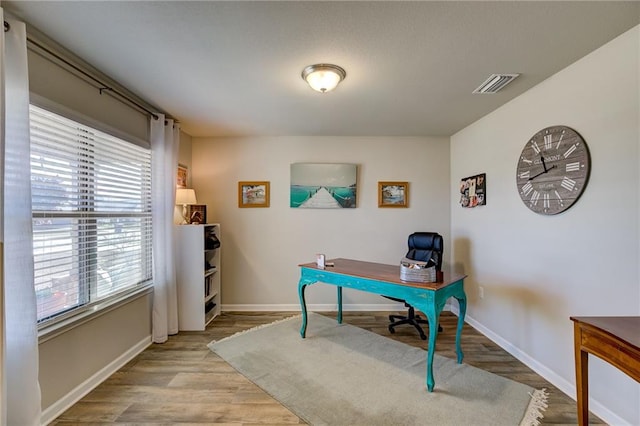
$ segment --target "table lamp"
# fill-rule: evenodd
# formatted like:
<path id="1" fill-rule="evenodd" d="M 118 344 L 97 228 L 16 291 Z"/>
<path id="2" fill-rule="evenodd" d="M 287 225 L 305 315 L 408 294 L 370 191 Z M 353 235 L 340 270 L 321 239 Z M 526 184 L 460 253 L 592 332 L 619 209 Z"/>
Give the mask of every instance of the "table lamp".
<path id="1" fill-rule="evenodd" d="M 182 224 L 188 224 L 189 220 L 187 216 L 187 205 L 193 205 L 197 203 L 196 195 L 194 189 L 186 188 L 180 188 L 176 190 L 176 205 L 182 205 L 182 216 L 183 220 Z"/>

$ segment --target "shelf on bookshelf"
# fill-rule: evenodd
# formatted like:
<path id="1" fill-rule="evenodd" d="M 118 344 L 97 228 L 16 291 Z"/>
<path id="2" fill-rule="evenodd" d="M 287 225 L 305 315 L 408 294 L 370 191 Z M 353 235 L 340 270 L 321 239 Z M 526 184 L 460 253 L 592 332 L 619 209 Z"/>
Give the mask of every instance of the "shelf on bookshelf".
<path id="1" fill-rule="evenodd" d="M 207 325 L 213 320 L 215 312 L 215 309 L 212 308 L 212 309 L 205 313 L 205 326 Z"/>

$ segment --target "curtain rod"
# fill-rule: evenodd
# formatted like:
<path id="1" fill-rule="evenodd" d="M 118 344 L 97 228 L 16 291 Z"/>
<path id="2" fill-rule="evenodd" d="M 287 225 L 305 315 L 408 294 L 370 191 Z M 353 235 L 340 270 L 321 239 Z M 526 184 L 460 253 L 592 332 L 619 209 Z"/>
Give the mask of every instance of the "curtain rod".
<path id="1" fill-rule="evenodd" d="M 77 72 L 96 83 L 99 85 L 98 90 L 101 95 L 105 92 L 111 93 L 118 96 L 120 100 L 128 103 L 145 112 L 156 120 L 160 117 L 149 109 L 129 97 L 125 94 L 111 87 L 93 75 L 89 73 L 45 46 L 36 41 L 27 35 L 27 42 L 57 59 Z"/>

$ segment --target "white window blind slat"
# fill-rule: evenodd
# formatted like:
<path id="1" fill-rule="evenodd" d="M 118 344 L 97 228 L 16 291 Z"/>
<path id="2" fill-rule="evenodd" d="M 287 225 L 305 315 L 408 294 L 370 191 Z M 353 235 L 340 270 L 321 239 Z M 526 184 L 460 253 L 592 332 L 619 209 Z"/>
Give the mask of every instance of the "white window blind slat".
<path id="1" fill-rule="evenodd" d="M 32 105 L 30 109 L 31 127 L 31 169 L 35 282 L 38 307 L 38 320 L 42 322 L 87 306 L 147 284 L 152 279 L 151 248 L 151 154 L 149 150 Z"/>

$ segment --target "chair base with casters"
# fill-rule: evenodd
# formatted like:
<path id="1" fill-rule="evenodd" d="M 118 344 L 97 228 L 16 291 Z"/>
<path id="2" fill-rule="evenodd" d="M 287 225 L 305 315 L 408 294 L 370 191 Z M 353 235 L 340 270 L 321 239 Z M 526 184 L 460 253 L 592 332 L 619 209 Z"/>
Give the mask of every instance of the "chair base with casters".
<path id="1" fill-rule="evenodd" d="M 425 333 L 420 324 L 428 324 L 428 321 L 420 316 L 415 314 L 415 308 L 402 300 L 396 299 L 392 299 L 400 302 L 404 302 L 406 308 L 408 308 L 408 312 L 407 316 L 399 315 L 389 315 L 389 319 L 390 323 L 388 327 L 389 332 L 393 334 L 395 331 L 394 327 L 399 325 L 408 324 L 413 325 L 419 333 L 421 339 L 426 341 L 427 337 Z M 442 327 L 439 324 L 438 331 L 441 332 L 443 331 Z"/>

